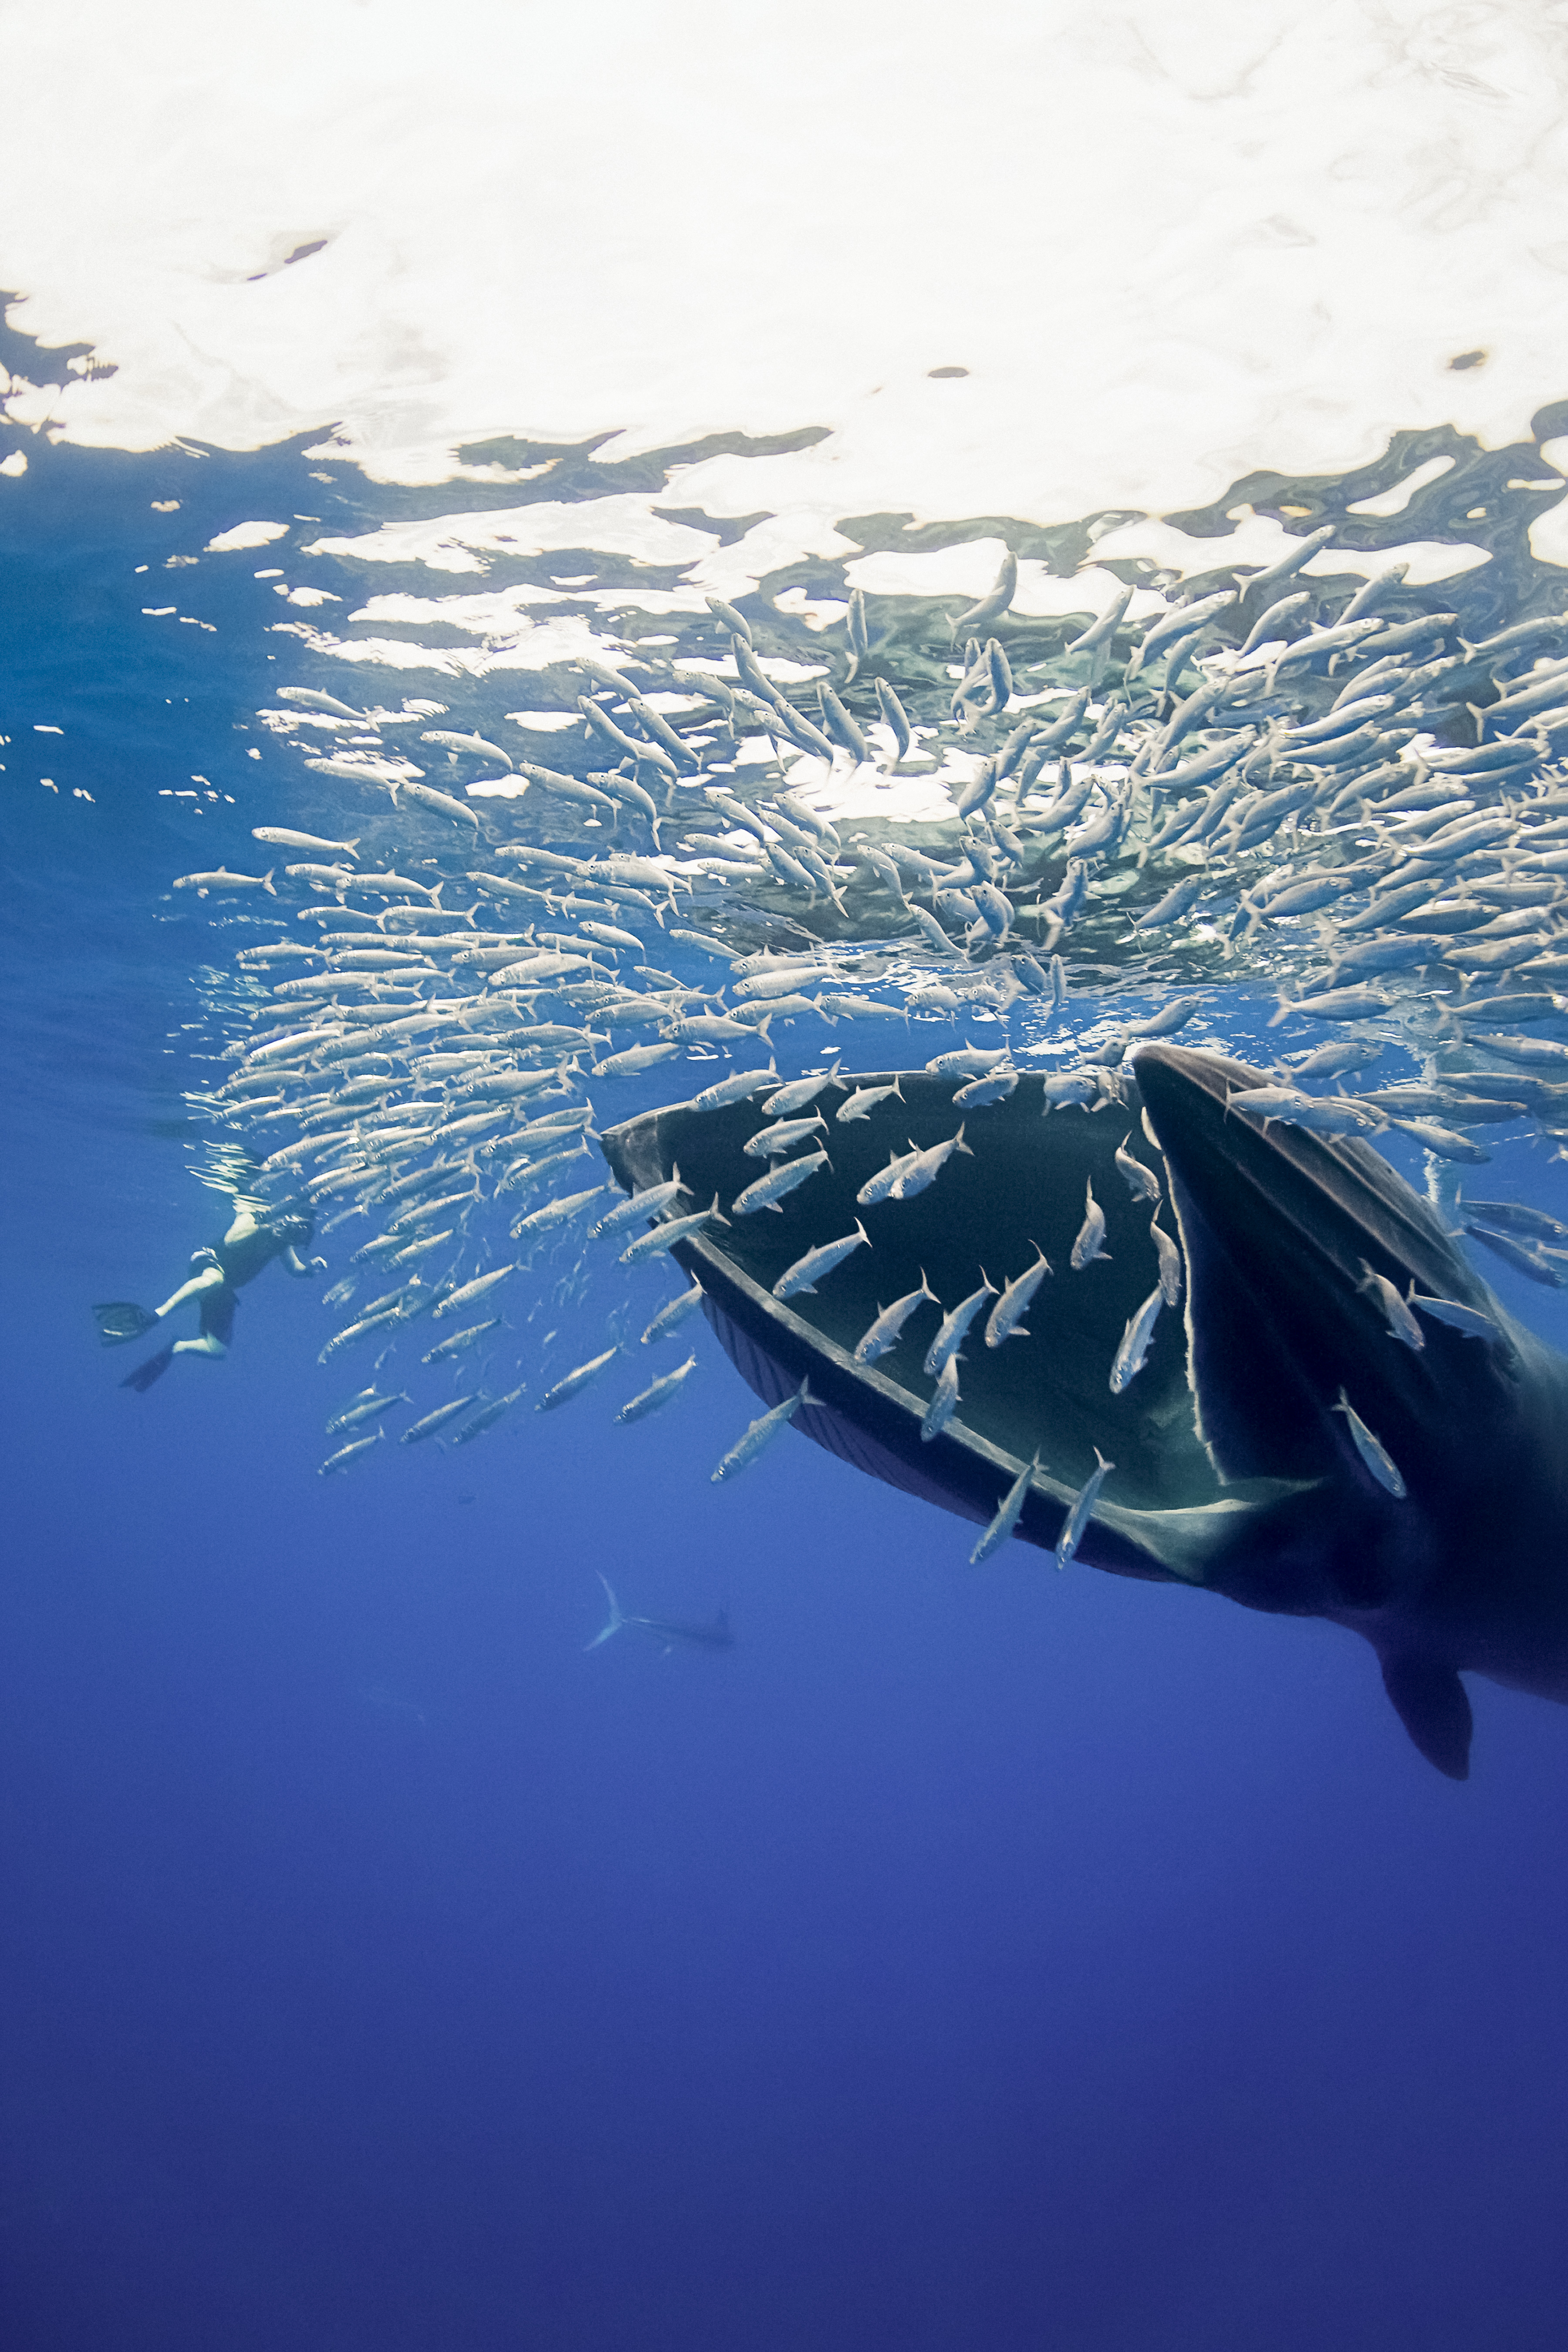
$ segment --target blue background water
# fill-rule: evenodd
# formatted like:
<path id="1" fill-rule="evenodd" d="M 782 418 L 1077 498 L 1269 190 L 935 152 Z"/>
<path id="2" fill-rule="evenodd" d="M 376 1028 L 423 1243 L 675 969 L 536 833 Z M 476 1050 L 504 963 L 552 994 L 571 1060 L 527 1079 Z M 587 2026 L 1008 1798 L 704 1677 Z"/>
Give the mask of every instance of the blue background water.
<path id="1" fill-rule="evenodd" d="M 1205 1595 L 1049 1570 L 1022 1548 L 971 1572 L 965 1531 L 787 1438 L 731 1494 L 705 1477 L 752 1408 L 715 1350 L 675 1414 L 626 1432 L 587 1413 L 500 1430 L 474 1453 L 387 1454 L 363 1481 L 318 1483 L 321 1420 L 353 1382 L 313 1365 L 323 1321 L 313 1294 L 270 1274 L 245 1297 L 235 1354 L 128 1397 L 92 1338 L 89 1301 L 163 1295 L 223 1206 L 190 1182 L 183 1096 L 210 1045 L 190 976 L 214 951 L 205 916 L 162 902 L 174 870 L 243 856 L 250 812 L 174 817 L 155 793 L 199 772 L 230 791 L 267 660 L 249 570 L 207 597 L 217 635 L 142 622 L 151 498 L 180 495 L 191 530 L 296 505 L 294 457 L 103 459 L 59 450 L 6 489 L 8 1053 L 5 1425 L 12 1474 L 3 1605 L 0 2327 L 16 2352 L 394 2352 L 986 2346 L 1152 2352 L 1557 2346 L 1566 2294 L 1564 1716 L 1479 1685 L 1476 1778 L 1456 1788 L 1422 1763 L 1383 1699 L 1371 1654 L 1331 1628 L 1257 1619 Z M 729 1655 L 583 1645 L 600 1622 L 600 1570 L 632 1608 L 699 1617 L 727 1602 L 740 1638 Z"/>

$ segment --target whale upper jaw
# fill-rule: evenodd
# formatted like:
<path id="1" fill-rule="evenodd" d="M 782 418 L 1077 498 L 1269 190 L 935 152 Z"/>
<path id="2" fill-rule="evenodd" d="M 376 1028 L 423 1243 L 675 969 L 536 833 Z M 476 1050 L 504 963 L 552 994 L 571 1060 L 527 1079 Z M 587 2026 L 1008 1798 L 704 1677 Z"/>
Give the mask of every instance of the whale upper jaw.
<path id="1" fill-rule="evenodd" d="M 1468 1770 L 1470 1710 L 1458 1675 L 1466 1668 L 1556 1699 L 1568 1698 L 1568 1362 L 1510 1318 L 1462 1256 L 1435 1213 L 1371 1147 L 1248 1117 L 1236 1106 L 1261 1074 L 1212 1054 L 1151 1045 L 1133 1062 L 1148 1120 L 1164 1158 L 1187 1270 L 1189 1365 L 1202 1434 L 1222 1476 L 1308 1479 L 1310 1489 L 1242 1522 L 1227 1555 L 1212 1562 L 1205 1581 L 1257 1608 L 1330 1617 L 1361 1631 L 1378 1651 L 1390 1696 L 1419 1748 L 1453 1778 Z M 1469 1304 L 1495 1318 L 1499 1339 L 1480 1342 L 1426 1318 L 1419 1352 L 1395 1339 L 1365 1274 L 1369 1266 L 1398 1288 Z M 1386 1493 L 1358 1454 L 1341 1402 L 1347 1400 L 1397 1467 L 1406 1496 Z"/>

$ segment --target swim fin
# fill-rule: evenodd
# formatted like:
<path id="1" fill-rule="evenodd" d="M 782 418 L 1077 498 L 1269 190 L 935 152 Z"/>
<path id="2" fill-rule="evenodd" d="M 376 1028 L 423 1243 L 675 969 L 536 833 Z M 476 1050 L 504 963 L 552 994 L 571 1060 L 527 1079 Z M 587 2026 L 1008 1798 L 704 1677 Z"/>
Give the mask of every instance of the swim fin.
<path id="1" fill-rule="evenodd" d="M 174 1350 L 173 1342 L 148 1360 L 120 1383 L 121 1387 L 131 1389 L 138 1392 L 144 1392 L 161 1378 L 172 1362 Z"/>
<path id="2" fill-rule="evenodd" d="M 120 1301 L 97 1304 L 92 1309 L 98 1327 L 101 1344 L 106 1347 L 122 1344 L 138 1339 L 156 1326 L 157 1317 L 133 1302 Z"/>

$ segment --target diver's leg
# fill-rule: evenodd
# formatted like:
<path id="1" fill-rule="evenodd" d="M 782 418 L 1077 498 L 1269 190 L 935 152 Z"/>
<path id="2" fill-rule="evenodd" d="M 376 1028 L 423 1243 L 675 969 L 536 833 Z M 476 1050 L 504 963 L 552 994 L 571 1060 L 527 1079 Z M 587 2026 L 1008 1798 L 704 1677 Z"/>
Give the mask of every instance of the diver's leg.
<path id="1" fill-rule="evenodd" d="M 183 1305 L 204 1297 L 212 1290 L 222 1286 L 225 1279 L 222 1270 L 215 1265 L 206 1267 L 182 1285 L 171 1297 L 154 1310 L 155 1319 L 161 1321 L 166 1318 Z"/>
<path id="2" fill-rule="evenodd" d="M 228 1351 L 226 1344 L 212 1333 L 205 1333 L 196 1339 L 175 1341 L 169 1351 L 173 1355 L 186 1353 L 216 1359 L 226 1357 Z"/>

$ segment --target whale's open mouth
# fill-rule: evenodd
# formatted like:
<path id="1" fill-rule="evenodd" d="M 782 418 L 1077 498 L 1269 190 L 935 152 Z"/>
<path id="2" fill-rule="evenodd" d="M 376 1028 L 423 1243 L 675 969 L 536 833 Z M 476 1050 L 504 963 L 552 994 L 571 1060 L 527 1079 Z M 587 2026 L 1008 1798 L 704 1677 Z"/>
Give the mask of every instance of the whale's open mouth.
<path id="1" fill-rule="evenodd" d="M 771 1405 L 809 1376 L 815 1398 L 794 1425 L 857 1466 L 973 1520 L 989 1520 L 1007 1483 L 1037 1454 L 1039 1467 L 1017 1528 L 1026 1540 L 1054 1548 L 1068 1507 L 1102 1458 L 1114 1464 L 1080 1555 L 1091 1563 L 1142 1576 L 1199 1578 L 1218 1533 L 1234 1517 L 1279 1490 L 1270 1476 L 1225 1481 L 1198 1432 L 1182 1305 L 1161 1305 L 1141 1369 L 1115 1392 L 1110 1377 L 1128 1328 L 1161 1286 L 1153 1202 L 1135 1195 L 1118 1150 L 1148 1170 L 1140 1192 L 1164 1191 L 1163 1170 L 1142 1126 L 1136 1086 L 1107 1084 L 1102 1108 L 1047 1108 L 1044 1079 L 1023 1076 L 1010 1097 L 971 1111 L 956 1100 L 963 1076 L 901 1073 L 897 1091 L 847 1124 L 837 1118 L 849 1088 L 826 1088 L 817 1104 L 826 1125 L 809 1139 L 829 1160 L 782 1200 L 779 1212 L 737 1213 L 734 1202 L 770 1164 L 743 1148 L 770 1122 L 755 1100 L 705 1111 L 683 1106 L 649 1114 L 605 1135 L 605 1150 L 619 1180 L 633 1192 L 681 1176 L 683 1209 L 717 1202 L 721 1213 L 675 1251 L 703 1286 L 712 1326 L 749 1384 Z M 957 1411 L 941 1433 L 921 1434 L 938 1382 L 924 1366 L 945 1312 L 982 1292 L 959 1352 Z M 962 1129 L 963 1145 L 912 1198 L 860 1199 L 889 1162 L 951 1141 Z M 868 1236 L 809 1292 L 777 1297 L 773 1290 L 805 1253 L 858 1233 Z M 924 1286 L 930 1290 L 885 1353 L 860 1362 L 855 1353 L 882 1311 Z M 1037 1265 L 1042 1252 L 1051 1266 L 1007 1337 L 990 1321 L 1008 1286 Z M 1104 1213 L 1104 1239 L 1092 1261 L 1075 1268 L 1072 1257 L 1090 1203 Z M 1157 1213 L 1174 1262 L 1175 1222 L 1163 1197 Z M 891 1074 L 856 1077 L 859 1087 L 892 1087 Z"/>
<path id="2" fill-rule="evenodd" d="M 634 1193 L 679 1177 L 684 1191 L 663 1213 L 713 1212 L 674 1252 L 702 1285 L 709 1319 L 745 1380 L 770 1406 L 811 1380 L 794 1425 L 842 1459 L 973 1521 L 987 1522 L 1033 1461 L 1016 1532 L 1037 1546 L 1057 1547 L 1085 1485 L 1109 1462 L 1079 1556 L 1118 1573 L 1204 1582 L 1255 1607 L 1352 1622 L 1378 1646 L 1391 1696 L 1424 1753 L 1456 1775 L 1466 1768 L 1469 1717 L 1456 1667 L 1478 1663 L 1458 1588 L 1496 1542 L 1500 1497 L 1529 1497 L 1535 1431 L 1524 1402 L 1538 1345 L 1510 1320 L 1462 1257 L 1435 1212 L 1365 1140 L 1326 1138 L 1266 1115 L 1263 1074 L 1215 1054 L 1152 1044 L 1089 1105 L 1051 1106 L 1046 1078 L 1022 1076 L 1005 1099 L 964 1107 L 962 1076 L 924 1072 L 858 1078 L 879 1098 L 844 1122 L 847 1084 L 824 1081 L 809 1135 L 790 1135 L 778 1160 L 747 1149 L 771 1123 L 762 1102 L 661 1109 L 609 1132 L 603 1144 L 616 1176 Z M 778 1208 L 758 1204 L 769 1167 L 784 1172 Z M 1034 1274 L 1026 1306 L 1013 1287 Z"/>

